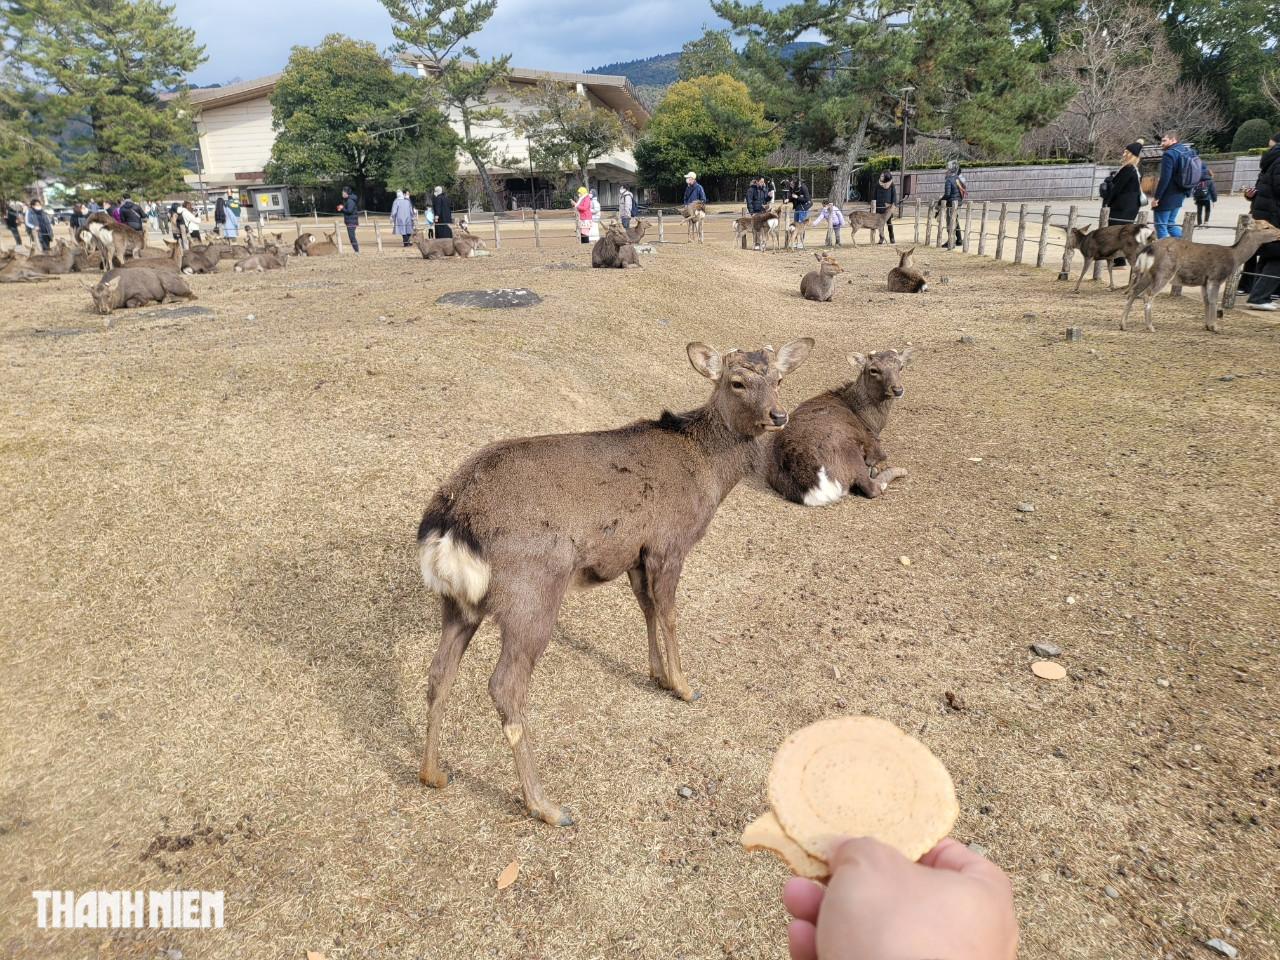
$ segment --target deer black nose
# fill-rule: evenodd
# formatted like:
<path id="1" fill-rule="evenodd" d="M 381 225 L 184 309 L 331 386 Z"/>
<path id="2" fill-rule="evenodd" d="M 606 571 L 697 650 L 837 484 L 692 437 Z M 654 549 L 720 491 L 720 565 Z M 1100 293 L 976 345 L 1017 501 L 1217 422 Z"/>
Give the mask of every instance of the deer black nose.
<path id="1" fill-rule="evenodd" d="M 788 420 L 788 414 L 784 411 L 770 411 L 770 419 L 775 426 L 785 426 Z"/>
<path id="2" fill-rule="evenodd" d="M 895 387 L 892 392 L 895 398 L 900 398 L 904 392 L 904 388 L 900 387 Z"/>

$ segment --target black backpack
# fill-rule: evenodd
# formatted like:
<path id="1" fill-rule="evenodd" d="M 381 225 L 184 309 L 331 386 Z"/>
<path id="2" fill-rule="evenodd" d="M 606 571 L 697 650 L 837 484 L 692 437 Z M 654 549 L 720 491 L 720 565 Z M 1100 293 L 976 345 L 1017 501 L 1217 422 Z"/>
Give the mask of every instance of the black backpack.
<path id="1" fill-rule="evenodd" d="M 1099 195 L 1104 205 L 1109 205 L 1113 190 L 1115 174 L 1113 171 L 1107 175 L 1102 182 L 1099 188 Z"/>

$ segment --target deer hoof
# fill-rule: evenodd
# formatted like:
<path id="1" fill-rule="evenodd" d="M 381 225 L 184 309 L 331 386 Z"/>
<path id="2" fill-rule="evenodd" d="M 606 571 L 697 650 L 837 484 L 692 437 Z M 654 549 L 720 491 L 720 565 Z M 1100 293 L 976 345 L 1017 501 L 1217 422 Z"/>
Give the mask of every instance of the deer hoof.
<path id="1" fill-rule="evenodd" d="M 422 771 L 419 778 L 421 783 L 426 786 L 439 789 L 447 786 L 453 779 L 453 775 L 445 771 L 438 771 L 434 773 L 430 773 Z"/>
<path id="2" fill-rule="evenodd" d="M 553 807 L 546 810 L 530 811 L 532 817 L 553 826 L 564 827 L 572 826 L 574 822 L 567 807 Z"/>
<path id="3" fill-rule="evenodd" d="M 701 693 L 698 691 L 687 687 L 681 691 L 675 691 L 677 695 L 682 701 L 689 702 L 695 701 L 701 698 Z"/>

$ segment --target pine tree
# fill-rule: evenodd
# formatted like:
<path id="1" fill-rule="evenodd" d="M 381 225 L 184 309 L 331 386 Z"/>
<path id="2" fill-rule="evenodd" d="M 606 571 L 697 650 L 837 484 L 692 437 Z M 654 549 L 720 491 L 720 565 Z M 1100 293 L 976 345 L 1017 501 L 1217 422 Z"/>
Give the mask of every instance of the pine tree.
<path id="1" fill-rule="evenodd" d="M 0 200 L 23 196 L 28 187 L 57 167 L 57 159 L 52 142 L 39 131 L 33 111 L 39 104 L 38 96 L 9 55 L 5 38 L 0 35 Z"/>
<path id="2" fill-rule="evenodd" d="M 196 44 L 194 31 L 175 24 L 172 7 L 150 0 L 6 0 L 0 4 L 4 30 L 16 59 L 42 89 L 35 107 L 45 131 L 62 136 L 62 176 L 68 183 L 115 195 L 134 190 L 156 196 L 183 188 L 183 148 L 193 145 L 196 133 L 184 94 L 161 100 L 163 90 L 185 88 L 185 76 L 205 60 L 203 47 Z"/>
<path id="3" fill-rule="evenodd" d="M 397 51 L 413 50 L 420 58 L 424 71 L 428 98 L 462 125 L 460 145 L 473 162 L 495 215 L 501 214 L 501 205 L 486 166 L 496 158 L 499 136 L 482 132 L 486 125 L 503 124 L 506 119 L 505 111 L 489 102 L 489 89 L 505 83 L 509 70 L 510 54 L 480 62 L 478 52 L 466 41 L 483 27 L 496 9 L 496 0 L 380 0 L 392 18 Z"/>

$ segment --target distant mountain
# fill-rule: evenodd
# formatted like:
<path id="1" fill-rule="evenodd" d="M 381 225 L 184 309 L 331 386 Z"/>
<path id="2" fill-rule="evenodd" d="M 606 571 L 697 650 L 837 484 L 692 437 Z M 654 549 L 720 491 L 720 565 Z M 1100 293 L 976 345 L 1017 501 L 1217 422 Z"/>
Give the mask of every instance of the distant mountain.
<path id="1" fill-rule="evenodd" d="M 677 68 L 680 54 L 677 52 L 663 55 L 658 55 L 644 59 L 613 63 L 584 71 L 589 74 L 624 76 L 635 86 L 647 86 L 666 87 L 677 80 Z"/>
<path id="2" fill-rule="evenodd" d="M 588 74 L 619 75 L 624 76 L 636 87 L 649 87 L 664 88 L 677 80 L 677 72 L 680 52 L 658 55 L 644 59 L 612 63 L 583 71 Z M 811 42 L 792 42 L 782 47 L 782 53 L 787 56 L 791 55 L 794 51 L 816 45 Z"/>

